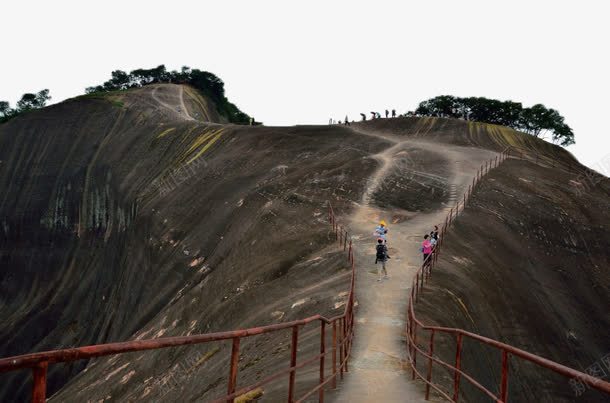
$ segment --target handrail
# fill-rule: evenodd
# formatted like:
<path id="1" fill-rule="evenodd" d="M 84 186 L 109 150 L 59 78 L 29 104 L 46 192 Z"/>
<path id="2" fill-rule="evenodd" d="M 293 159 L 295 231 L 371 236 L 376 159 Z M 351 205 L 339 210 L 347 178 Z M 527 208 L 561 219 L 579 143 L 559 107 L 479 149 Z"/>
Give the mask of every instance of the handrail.
<path id="1" fill-rule="evenodd" d="M 315 315 L 305 319 L 255 328 L 189 336 L 180 336 L 102 344 L 66 349 L 47 351 L 22 355 L 0 359 L 0 372 L 12 371 L 18 369 L 29 368 L 43 361 L 50 363 L 67 362 L 104 356 L 171 347 L 232 339 L 238 337 L 243 338 L 290 328 L 294 326 L 302 326 L 317 320 L 327 323 L 342 317 L 343 315 L 328 319 L 320 315 Z"/>
<path id="2" fill-rule="evenodd" d="M 318 314 L 300 320 L 244 329 L 187 336 L 180 336 L 102 344 L 34 353 L 4 358 L 0 358 L 0 373 L 30 368 L 33 374 L 32 403 L 43 403 L 46 399 L 47 369 L 49 364 L 134 352 L 228 340 L 233 341 L 228 382 L 228 393 L 214 402 L 233 402 L 235 398 L 277 379 L 284 375 L 289 375 L 288 394 L 288 402 L 295 402 L 294 395 L 297 369 L 316 362 L 320 362 L 320 379 L 318 384 L 297 401 L 301 401 L 317 391 L 321 403 L 324 399 L 324 387 L 330 382 L 335 389 L 337 377 L 343 378 L 343 373 L 348 371 L 348 362 L 350 357 L 354 331 L 355 267 L 353 243 L 348 231 L 338 224 L 331 203 L 328 201 L 328 220 L 332 228 L 332 233 L 340 248 L 347 253 L 347 259 L 351 267 L 350 289 L 343 313 L 329 318 Z M 292 328 L 291 356 L 289 368 L 279 371 L 256 383 L 236 390 L 241 339 Z M 320 322 L 320 353 L 297 362 L 298 340 L 299 328 L 316 321 Z M 326 336 L 325 329 L 327 325 L 332 325 L 332 348 L 326 351 Z M 326 365 L 325 359 L 329 355 L 332 359 L 332 373 L 327 378 L 324 373 Z M 337 366 L 337 353 L 340 361 Z"/>
<path id="3" fill-rule="evenodd" d="M 457 402 L 459 398 L 460 380 L 462 376 L 478 389 L 497 402 L 506 402 L 508 398 L 508 383 L 509 359 L 511 355 L 528 361 L 566 377 L 574 378 L 598 390 L 610 394 L 610 383 L 555 362 L 501 342 L 461 329 L 426 325 L 416 318 L 415 314 L 414 305 L 418 301 L 425 282 L 429 281 L 433 269 L 438 259 L 439 253 L 444 243 L 445 234 L 459 213 L 465 209 L 469 199 L 482 177 L 509 157 L 511 153 L 511 147 L 506 147 L 499 156 L 484 163 L 479 169 L 464 196 L 450 211 L 441 230 L 441 236 L 432 253 L 417 271 L 412 281 L 411 292 L 409 296 L 406 328 L 407 342 L 407 354 L 412 370 L 412 379 L 418 378 L 426 383 L 425 399 L 429 400 L 430 388 L 435 389 L 441 396 L 450 401 Z M 490 391 L 461 369 L 462 346 L 464 337 L 469 338 L 501 350 L 502 368 L 499 396 Z M 445 362 L 434 356 L 434 337 L 435 333 L 453 334 L 457 337 L 455 366 Z M 432 368 L 434 362 L 452 371 L 454 375 L 453 389 L 453 396 L 451 399 L 448 393 L 442 390 L 440 386 L 432 381 Z M 417 343 L 417 328 L 430 332 L 429 348 L 427 352 Z M 428 360 L 428 370 L 425 376 L 417 370 L 417 352 Z"/>

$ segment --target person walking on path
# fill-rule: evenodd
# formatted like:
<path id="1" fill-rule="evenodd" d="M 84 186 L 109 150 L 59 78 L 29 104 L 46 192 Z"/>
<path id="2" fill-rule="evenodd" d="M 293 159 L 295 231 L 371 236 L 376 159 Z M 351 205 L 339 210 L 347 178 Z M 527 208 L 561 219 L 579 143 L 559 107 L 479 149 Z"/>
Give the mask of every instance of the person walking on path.
<path id="1" fill-rule="evenodd" d="M 362 121 L 366 121 L 366 115 L 364 113 L 360 113 L 361 117 L 362 117 Z"/>
<path id="2" fill-rule="evenodd" d="M 385 113 L 386 120 L 389 116 L 389 112 L 386 108 Z"/>
<path id="3" fill-rule="evenodd" d="M 396 110 L 394 109 L 392 109 L 392 118 L 395 118 L 396 116 Z"/>
<path id="4" fill-rule="evenodd" d="M 386 224 L 386 223 L 383 219 L 375 229 L 373 235 L 377 238 L 379 238 L 385 241 L 386 241 L 386 237 L 388 230 Z"/>
<path id="5" fill-rule="evenodd" d="M 429 261 L 428 260 L 429 257 L 432 252 L 432 245 L 429 239 L 429 235 L 427 233 L 424 237 L 424 241 L 423 241 L 421 250 L 423 254 L 423 258 L 424 264 L 426 264 L 427 265 Z"/>
<path id="6" fill-rule="evenodd" d="M 387 247 L 382 238 L 379 238 L 376 247 L 376 257 L 375 264 L 380 264 L 377 271 L 378 275 L 378 281 L 382 281 L 382 271 L 385 279 L 389 279 L 388 274 L 386 268 L 386 263 L 389 258 Z"/>
<path id="7" fill-rule="evenodd" d="M 437 238 L 434 234 L 434 232 L 433 230 L 430 234 L 430 242 L 432 246 L 432 250 L 434 251 L 434 249 L 437 243 Z"/>

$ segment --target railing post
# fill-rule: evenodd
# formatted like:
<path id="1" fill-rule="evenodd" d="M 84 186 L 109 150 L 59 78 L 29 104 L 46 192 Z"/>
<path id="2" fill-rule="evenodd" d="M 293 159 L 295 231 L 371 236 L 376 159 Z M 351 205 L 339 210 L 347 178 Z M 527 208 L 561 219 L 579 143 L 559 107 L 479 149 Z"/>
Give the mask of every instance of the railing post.
<path id="1" fill-rule="evenodd" d="M 348 356 L 349 352 L 348 350 L 349 346 L 348 322 L 347 315 L 343 318 L 344 345 L 344 353 L 345 367 L 344 372 L 349 372 Z"/>
<path id="2" fill-rule="evenodd" d="M 44 361 L 38 364 L 37 366 L 32 368 L 33 380 L 32 399 L 32 403 L 44 403 L 46 400 L 46 390 L 47 376 L 48 362 Z"/>
<path id="3" fill-rule="evenodd" d="M 414 301 L 415 301 L 415 281 L 413 278 L 412 282 L 411 293 L 411 300 Z"/>
<path id="4" fill-rule="evenodd" d="M 425 400 L 429 400 L 430 386 L 431 379 L 432 373 L 432 368 L 433 362 L 432 358 L 429 358 L 429 363 L 427 377 L 426 389 Z M 429 351 L 429 355 L 432 357 L 434 349 L 434 336 L 435 332 L 432 328 L 430 335 Z"/>
<path id="5" fill-rule="evenodd" d="M 325 344 L 326 334 L 325 330 L 326 328 L 326 324 L 323 320 L 320 323 L 320 383 L 321 386 L 324 382 L 324 356 L 326 349 L 326 342 Z M 322 386 L 318 392 L 318 400 L 320 403 L 324 403 L 324 386 Z"/>
<path id="6" fill-rule="evenodd" d="M 416 349 L 417 343 L 417 322 L 414 321 L 413 326 L 413 333 L 412 340 L 413 338 L 413 343 L 412 372 L 412 380 L 416 379 L 415 378 L 415 374 L 417 351 L 417 347 Z"/>
<path id="7" fill-rule="evenodd" d="M 342 319 L 339 319 L 339 330 L 338 334 L 339 338 L 338 337 L 339 351 L 339 370 L 340 378 L 343 379 L 343 360 L 344 362 L 343 343 L 344 338 L 343 335 L 343 330 Z"/>
<path id="8" fill-rule="evenodd" d="M 507 401 L 508 387 L 508 380 L 509 360 L 509 356 L 507 351 L 503 349 L 502 352 L 502 371 L 501 380 L 500 395 L 502 403 Z"/>
<path id="9" fill-rule="evenodd" d="M 350 238 L 349 245 L 348 259 L 351 261 L 353 260 L 352 257 L 352 241 Z"/>
<path id="10" fill-rule="evenodd" d="M 231 357 L 230 366 L 230 370 L 228 386 L 228 396 L 234 393 L 236 389 L 238 368 L 239 355 L 240 345 L 240 338 L 236 336 L 233 340 Z M 231 403 L 235 401 L 231 398 L 227 399 L 227 403 Z"/>
<path id="11" fill-rule="evenodd" d="M 457 338 L 456 349 L 456 353 L 455 368 L 458 370 L 461 370 L 461 363 L 462 341 L 462 334 L 458 334 Z M 460 382 L 461 374 L 456 371 L 454 374 L 454 388 L 453 401 L 457 403 L 459 396 Z"/>
<path id="12" fill-rule="evenodd" d="M 292 328 L 291 350 L 290 367 L 292 368 L 296 366 L 297 358 L 298 337 L 298 333 L 299 329 L 297 325 Z M 296 370 L 292 370 L 289 375 L 289 379 L 288 402 L 291 403 L 294 401 L 294 386 L 295 382 Z"/>
<path id="13" fill-rule="evenodd" d="M 416 286 L 415 301 L 417 302 L 419 299 L 419 281 L 420 283 L 419 276 L 420 272 L 418 271 L 416 274 Z"/>
<path id="14" fill-rule="evenodd" d="M 337 320 L 333 321 L 332 338 L 332 350 L 333 348 L 332 357 L 332 371 L 333 375 L 332 388 L 336 390 L 337 382 L 337 371 L 336 367 L 337 363 L 337 325 L 336 321 Z"/>

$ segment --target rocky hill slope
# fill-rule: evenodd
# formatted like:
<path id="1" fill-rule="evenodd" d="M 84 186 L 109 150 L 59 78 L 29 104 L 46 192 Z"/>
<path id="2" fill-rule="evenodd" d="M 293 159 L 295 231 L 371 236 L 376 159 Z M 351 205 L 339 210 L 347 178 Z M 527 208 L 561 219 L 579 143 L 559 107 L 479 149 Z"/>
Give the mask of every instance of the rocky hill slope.
<path id="1" fill-rule="evenodd" d="M 470 164 L 511 146 L 524 157 L 509 161 L 488 177 L 449 236 L 442 266 L 431 284 L 436 288 L 418 309 L 427 320 L 444 325 L 468 328 L 577 368 L 594 363 L 607 350 L 608 262 L 608 184 L 603 178 L 590 187 L 582 176 L 591 174 L 565 150 L 508 128 L 449 119 L 419 118 L 383 119 L 345 126 L 254 127 L 229 125 L 211 102 L 188 86 L 163 84 L 122 92 L 82 97 L 22 115 L 0 126 L 0 315 L 0 356 L 99 343 L 228 330 L 301 318 L 316 313 L 331 315 L 342 309 L 350 275 L 343 258 L 330 244 L 324 204 L 330 199 L 345 220 L 365 202 L 386 210 L 392 223 L 406 228 L 418 213 L 446 209 L 467 181 L 453 182 L 457 164 Z M 229 344 L 131 354 L 49 367 L 50 401 L 135 401 L 145 399 L 165 401 L 202 401 L 224 395 Z M 243 386 L 287 364 L 288 333 L 244 344 L 239 381 Z M 0 374 L 0 401 L 22 401 L 29 393 L 29 373 Z M 511 384 L 517 401 L 546 379 L 531 368 L 518 368 L 526 382 Z M 286 391 L 285 380 L 265 389 L 265 399 L 273 401 Z M 369 260 L 362 259 L 358 287 L 368 287 Z M 491 373 L 487 360 L 473 359 L 473 373 Z M 303 350 L 315 348 L 313 337 Z M 362 216 L 373 228 L 375 218 Z"/>

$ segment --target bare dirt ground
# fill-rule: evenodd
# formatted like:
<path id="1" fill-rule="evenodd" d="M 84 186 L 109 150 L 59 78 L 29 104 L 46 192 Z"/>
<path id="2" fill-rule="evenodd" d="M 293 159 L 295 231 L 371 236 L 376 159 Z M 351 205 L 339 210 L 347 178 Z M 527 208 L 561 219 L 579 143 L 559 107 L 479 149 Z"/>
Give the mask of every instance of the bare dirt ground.
<path id="1" fill-rule="evenodd" d="M 195 120 L 189 113 L 184 102 L 184 86 L 173 86 L 169 87 L 165 86 L 155 86 L 152 90 L 151 95 L 160 105 L 170 110 L 178 113 L 178 115 L 187 120 Z M 160 92 L 164 92 L 161 95 Z"/>
<path id="2" fill-rule="evenodd" d="M 353 349 L 350 373 L 332 396 L 335 402 L 359 402 L 382 401 L 387 402 L 410 401 L 423 401 L 421 386 L 411 381 L 407 369 L 404 336 L 406 305 L 412 277 L 422 261 L 422 254 L 418 251 L 424 234 L 431 232 L 434 225 L 441 225 L 446 215 L 446 209 L 455 204 L 455 197 L 461 197 L 468 186 L 481 163 L 497 154 L 491 151 L 434 142 L 388 136 L 362 130 L 369 135 L 382 137 L 393 142 L 392 146 L 374 156 L 381 164 L 371 177 L 361 201 L 350 218 L 350 225 L 356 240 L 356 256 L 358 264 L 357 298 L 358 302 L 356 337 Z M 415 201 L 406 195 L 400 208 L 380 208 L 372 202 L 377 191 L 405 193 L 403 189 L 391 189 L 381 186 L 396 162 L 418 151 L 423 151 L 441 158 L 448 168 L 448 175 L 441 179 L 455 191 L 445 202 L 443 207 L 427 212 L 418 212 L 412 207 Z M 389 223 L 388 245 L 391 258 L 387 265 L 390 278 L 377 283 L 374 252 L 375 238 L 371 235 L 375 226 L 382 219 Z M 426 185 L 438 179 L 425 174 L 431 167 L 425 165 L 411 168 L 413 175 Z"/>

